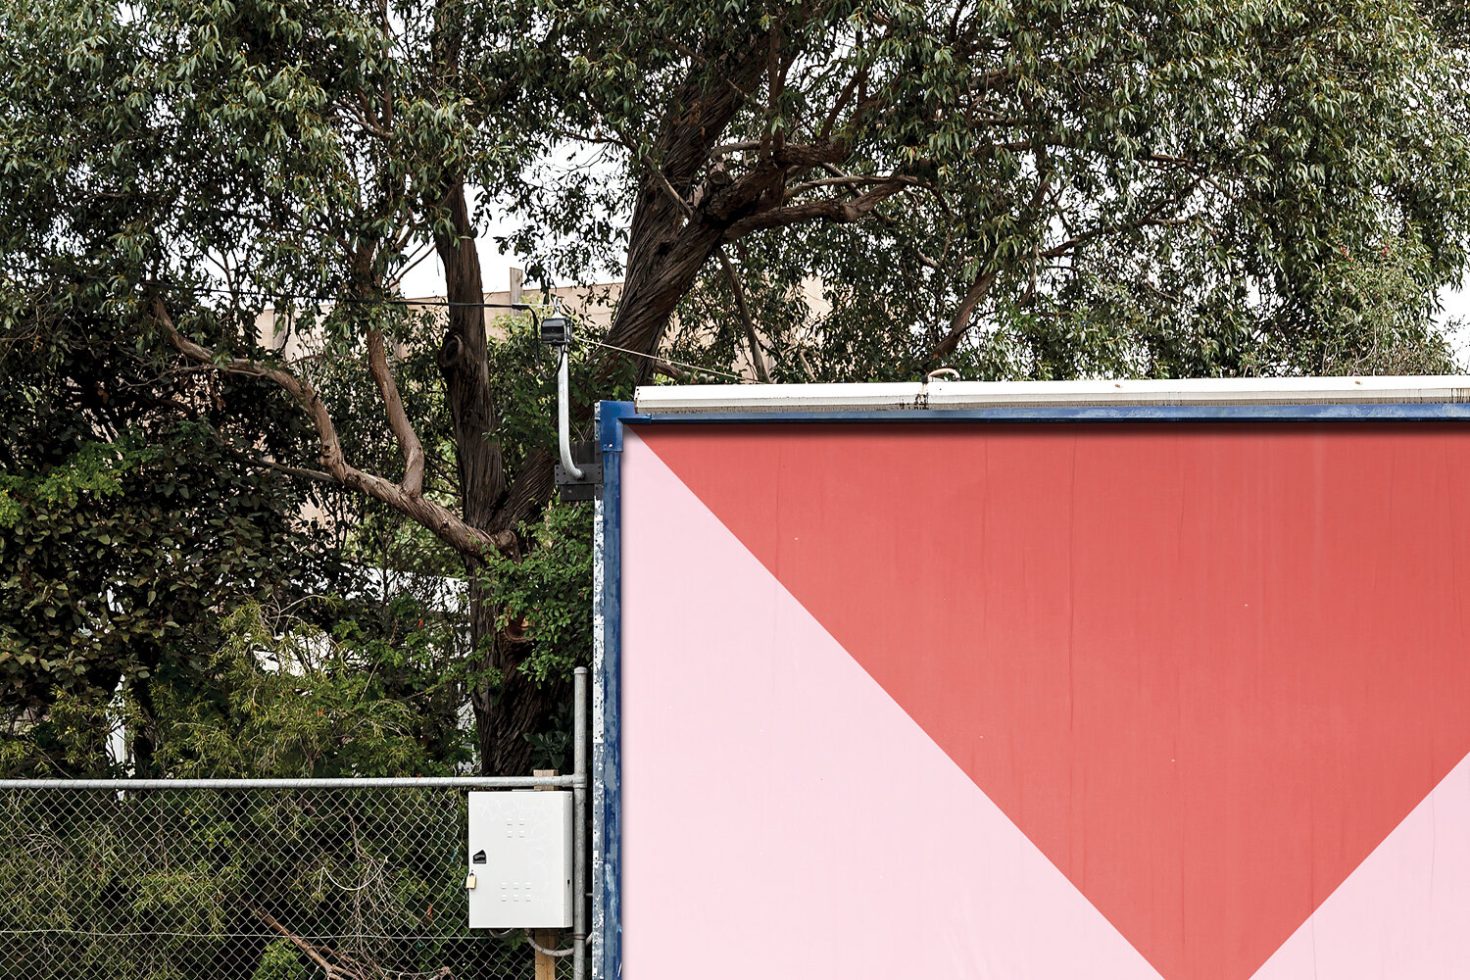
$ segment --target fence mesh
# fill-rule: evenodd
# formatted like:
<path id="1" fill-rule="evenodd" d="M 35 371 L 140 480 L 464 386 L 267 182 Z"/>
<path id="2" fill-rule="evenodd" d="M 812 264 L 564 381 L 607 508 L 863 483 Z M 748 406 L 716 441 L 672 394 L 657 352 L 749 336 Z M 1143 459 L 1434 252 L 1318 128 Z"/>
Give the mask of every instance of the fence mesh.
<path id="1" fill-rule="evenodd" d="M 465 856 L 466 790 L 443 787 L 129 790 L 17 789 L 0 788 L 0 979 L 114 978 L 118 980 L 515 980 L 536 978 L 533 949 L 522 934 L 497 937 L 466 929 Z M 558 975 L 569 975 L 569 960 L 557 960 Z"/>

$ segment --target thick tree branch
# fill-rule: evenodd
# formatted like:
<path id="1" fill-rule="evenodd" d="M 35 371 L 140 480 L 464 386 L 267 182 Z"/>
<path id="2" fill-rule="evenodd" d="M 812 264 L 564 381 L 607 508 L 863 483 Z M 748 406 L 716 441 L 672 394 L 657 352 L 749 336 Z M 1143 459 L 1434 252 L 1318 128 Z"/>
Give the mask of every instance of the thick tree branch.
<path id="1" fill-rule="evenodd" d="M 859 221 L 885 200 L 920 182 L 914 177 L 894 176 L 887 181 L 856 197 L 831 198 L 783 207 L 757 213 L 734 222 L 724 233 L 724 240 L 733 241 L 759 230 L 772 229 L 815 220 L 839 223 L 849 223 Z"/>
<path id="2" fill-rule="evenodd" d="M 514 531 L 517 524 L 531 517 L 534 512 L 553 496 L 555 489 L 554 465 L 556 453 L 543 447 L 537 447 L 528 452 L 507 492 L 505 501 L 497 513 L 491 528 L 491 532 Z"/>
<path id="3" fill-rule="evenodd" d="M 161 298 L 155 297 L 150 302 L 150 313 L 171 344 L 185 356 L 199 363 L 213 365 L 220 371 L 267 379 L 290 394 L 312 420 L 317 431 L 320 460 L 324 469 L 335 481 L 384 503 L 428 529 L 442 541 L 466 557 L 479 558 L 492 550 L 509 555 L 518 554 L 518 541 L 511 531 L 488 532 L 470 524 L 448 509 L 421 494 L 410 494 L 399 484 L 349 465 L 345 460 L 337 431 L 324 402 L 309 381 L 281 368 L 242 358 L 218 358 L 212 351 L 181 335 Z"/>
<path id="4" fill-rule="evenodd" d="M 181 335 L 161 298 L 155 297 L 150 301 L 150 312 L 173 346 L 192 360 L 230 373 L 265 378 L 288 392 L 311 418 L 318 434 L 320 459 L 324 467 L 339 481 L 343 481 L 348 468 L 343 458 L 339 439 L 333 422 L 324 403 L 310 382 L 283 369 L 242 358 L 217 359 L 215 353 Z"/>
<path id="5" fill-rule="evenodd" d="M 997 278 L 998 270 L 993 267 L 988 268 L 982 267 L 982 271 L 977 274 L 952 319 L 949 331 L 936 347 L 930 358 L 935 362 L 941 361 L 957 348 L 961 340 L 971 327 L 974 311 L 989 292 Z"/>
<path id="6" fill-rule="evenodd" d="M 715 159 L 737 152 L 746 152 L 760 149 L 763 144 L 761 140 L 747 140 L 717 145 L 710 150 L 710 158 Z"/>
<path id="7" fill-rule="evenodd" d="M 757 87 L 764 69 L 768 30 L 752 29 L 748 33 L 730 32 L 711 44 L 712 50 L 691 63 L 688 74 L 673 93 L 650 156 L 653 171 L 642 178 L 631 220 L 623 295 L 607 340 L 614 345 L 653 355 L 673 310 L 719 241 L 720 229 L 688 215 L 698 179 L 705 172 L 732 120 L 746 101 L 745 93 Z M 639 379 L 646 379 L 652 370 L 646 361 L 639 368 Z M 702 209 L 706 199 L 724 196 L 723 191 L 700 195 Z"/>
<path id="8" fill-rule="evenodd" d="M 370 372 L 378 388 L 391 428 L 403 454 L 405 467 L 401 488 L 410 495 L 422 494 L 425 468 L 425 455 L 419 438 L 404 408 L 400 394 L 388 364 L 384 340 L 380 330 L 370 329 L 367 333 Z"/>

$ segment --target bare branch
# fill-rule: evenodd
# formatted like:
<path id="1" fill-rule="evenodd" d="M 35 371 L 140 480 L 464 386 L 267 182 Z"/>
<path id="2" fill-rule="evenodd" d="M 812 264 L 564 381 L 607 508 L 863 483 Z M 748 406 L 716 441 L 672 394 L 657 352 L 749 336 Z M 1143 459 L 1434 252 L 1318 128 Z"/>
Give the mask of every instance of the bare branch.
<path id="1" fill-rule="evenodd" d="M 691 206 L 674 188 L 669 182 L 667 178 L 657 166 L 645 156 L 644 163 L 656 180 L 660 188 L 673 204 L 682 212 L 686 219 L 692 215 L 693 211 Z"/>
<path id="2" fill-rule="evenodd" d="M 358 112 L 350 115 L 351 120 L 357 124 L 363 131 L 376 138 L 383 141 L 389 141 L 393 140 L 393 134 L 375 121 L 365 112 Z"/>
<path id="3" fill-rule="evenodd" d="M 869 69 L 865 66 L 853 74 L 833 103 L 819 130 L 819 136 L 823 139 L 829 139 L 839 117 L 853 97 L 862 83 L 866 81 Z"/>
<path id="4" fill-rule="evenodd" d="M 952 318 L 949 331 L 936 347 L 932 355 L 934 361 L 940 361 L 954 351 L 973 324 L 974 311 L 985 298 L 995 283 L 999 269 L 990 262 L 982 262 L 976 272 L 975 277 Z M 1038 152 L 1038 165 L 1044 170 L 1027 206 L 1027 212 L 1036 212 L 1046 200 L 1052 183 L 1052 174 L 1049 158 L 1044 149 Z M 1035 289 L 1036 266 L 1040 257 L 1039 242 L 1033 244 L 1031 260 L 1031 294 Z"/>
<path id="5" fill-rule="evenodd" d="M 1101 226 L 1091 229 L 1057 245 L 1040 252 L 1040 258 L 1057 258 L 1067 254 L 1085 243 L 1110 234 L 1121 234 L 1149 227 L 1173 227 L 1190 224 L 1194 219 L 1187 216 L 1170 218 L 1153 216 L 1161 207 L 1149 215 L 1114 226 Z"/>
<path id="6" fill-rule="evenodd" d="M 337 481 L 329 474 L 322 471 L 283 464 L 270 459 L 251 456 L 243 453 L 237 453 L 238 457 L 247 464 L 277 471 L 294 477 L 333 485 L 337 485 Z"/>
<path id="7" fill-rule="evenodd" d="M 356 970 L 345 969 L 330 962 L 319 948 L 293 933 L 270 914 L 253 905 L 247 905 L 251 912 L 263 923 L 295 946 L 322 971 L 327 980 L 364 980 Z"/>
<path id="8" fill-rule="evenodd" d="M 753 367 L 758 380 L 763 383 L 770 383 L 770 378 L 764 360 L 756 329 L 752 318 L 741 281 L 735 268 L 722 248 L 717 248 L 716 253 L 730 285 L 745 332 Z"/>
<path id="9" fill-rule="evenodd" d="M 405 469 L 401 486 L 408 495 L 422 495 L 425 467 L 425 456 L 422 445 L 406 412 L 398 389 L 388 363 L 382 332 L 377 329 L 370 329 L 367 334 L 370 372 L 377 386 L 384 405 L 390 426 L 403 454 Z"/>
<path id="10" fill-rule="evenodd" d="M 508 555 L 518 554 L 519 543 L 514 533 L 508 529 L 490 533 L 474 526 L 435 501 L 419 493 L 409 493 L 399 484 L 349 465 L 345 460 L 337 432 L 324 402 L 309 381 L 281 368 L 242 358 L 221 358 L 180 333 L 162 300 L 155 296 L 150 303 L 151 315 L 174 347 L 191 360 L 212 365 L 225 372 L 268 379 L 292 396 L 312 420 L 317 430 L 320 460 L 327 474 L 335 481 L 384 503 L 428 529 L 445 543 L 467 557 L 480 558 L 492 550 Z"/>
<path id="11" fill-rule="evenodd" d="M 767 96 L 768 115 L 772 118 L 779 118 L 779 105 L 784 86 L 785 74 L 783 61 L 781 28 L 778 22 L 767 34 L 769 49 Z M 782 129 L 767 129 L 764 142 L 773 151 L 779 152 L 785 141 L 785 135 Z"/>
<path id="12" fill-rule="evenodd" d="M 842 174 L 835 176 L 812 180 L 793 185 L 786 191 L 786 198 L 790 200 L 809 190 L 826 187 L 847 187 L 852 188 L 887 184 L 896 179 L 911 179 L 916 186 L 921 182 L 911 178 L 896 178 L 892 176 L 871 176 Z"/>

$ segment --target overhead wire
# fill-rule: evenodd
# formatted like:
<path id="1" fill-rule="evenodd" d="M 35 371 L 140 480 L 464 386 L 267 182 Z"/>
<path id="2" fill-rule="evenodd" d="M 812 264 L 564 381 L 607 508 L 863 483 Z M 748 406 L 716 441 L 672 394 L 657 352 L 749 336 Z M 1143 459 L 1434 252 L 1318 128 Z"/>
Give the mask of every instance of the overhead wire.
<path id="1" fill-rule="evenodd" d="M 732 380 L 738 383 L 745 384 L 751 383 L 751 379 L 733 373 L 634 350 L 599 341 L 582 338 L 574 338 L 574 342 L 587 344 L 622 353 L 627 355 L 646 359 L 659 364 L 665 364 L 694 372 L 708 374 Z"/>
<path id="2" fill-rule="evenodd" d="M 418 307 L 502 309 L 534 311 L 535 305 L 524 303 L 499 303 L 449 300 L 436 297 L 413 299 L 398 297 L 344 296 L 329 296 L 255 289 L 233 289 L 226 287 L 177 286 L 177 288 L 218 295 L 240 296 L 245 295 L 269 299 L 296 300 L 347 305 L 376 305 Z"/>
<path id="3" fill-rule="evenodd" d="M 458 301 L 437 298 L 411 299 L 396 297 L 327 296 L 222 287 L 184 287 L 178 288 L 213 294 L 234 296 L 249 295 L 258 297 L 356 305 L 382 305 L 412 307 L 504 309 L 530 312 L 534 318 L 540 319 L 535 304 Z M 731 372 L 669 358 L 574 335 L 574 343 L 582 343 L 686 370 L 729 380 L 741 384 L 752 384 L 752 379 Z"/>

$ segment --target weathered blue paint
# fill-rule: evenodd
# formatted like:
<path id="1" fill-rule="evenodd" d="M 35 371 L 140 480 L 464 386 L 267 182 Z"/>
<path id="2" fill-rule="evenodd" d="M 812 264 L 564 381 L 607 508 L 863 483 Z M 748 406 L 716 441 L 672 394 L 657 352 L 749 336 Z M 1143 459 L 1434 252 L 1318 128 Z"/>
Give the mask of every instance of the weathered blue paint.
<path id="1" fill-rule="evenodd" d="M 621 462 L 623 443 L 623 419 L 632 412 L 630 403 L 602 402 L 597 409 L 598 437 L 603 459 L 603 482 L 599 504 L 600 522 L 595 530 L 600 580 L 596 585 L 596 650 L 593 674 L 596 687 L 594 694 L 593 797 L 594 844 L 593 865 L 593 980 L 617 980 L 621 977 L 620 756 L 619 736 L 621 628 L 620 590 L 621 580 Z"/>
<path id="2" fill-rule="evenodd" d="M 621 980 L 620 683 L 621 643 L 621 462 L 625 429 L 627 425 L 888 422 L 1070 422 L 1087 421 L 1190 422 L 1419 421 L 1470 422 L 1470 403 L 1358 403 L 1354 404 L 1013 407 L 973 409 L 907 409 L 859 411 L 638 413 L 633 403 L 604 401 L 598 407 L 598 437 L 603 456 L 603 482 L 598 528 L 601 576 L 597 586 L 597 622 L 599 662 L 595 665 L 594 722 L 601 737 L 594 741 L 594 918 L 593 980 Z"/>

